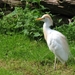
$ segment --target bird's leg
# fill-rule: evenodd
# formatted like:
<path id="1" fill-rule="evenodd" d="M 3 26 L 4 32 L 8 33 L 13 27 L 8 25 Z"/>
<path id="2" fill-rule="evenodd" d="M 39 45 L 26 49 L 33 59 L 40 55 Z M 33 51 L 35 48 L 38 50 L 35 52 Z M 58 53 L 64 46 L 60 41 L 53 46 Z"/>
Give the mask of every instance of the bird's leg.
<path id="1" fill-rule="evenodd" d="M 54 70 L 56 70 L 56 57 L 55 55 L 54 64 Z"/>
<path id="2" fill-rule="evenodd" d="M 66 61 L 64 65 L 67 67 L 67 64 Z"/>
<path id="3" fill-rule="evenodd" d="M 64 66 L 64 68 L 67 68 L 67 63 L 65 61 Z"/>

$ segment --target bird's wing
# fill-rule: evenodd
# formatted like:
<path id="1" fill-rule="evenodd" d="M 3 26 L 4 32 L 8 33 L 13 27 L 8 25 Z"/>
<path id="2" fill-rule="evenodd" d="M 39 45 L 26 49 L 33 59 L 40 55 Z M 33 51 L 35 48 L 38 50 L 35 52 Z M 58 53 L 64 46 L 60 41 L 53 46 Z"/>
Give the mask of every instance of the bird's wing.
<path id="1" fill-rule="evenodd" d="M 49 48 L 57 57 L 60 61 L 64 60 L 65 62 L 67 60 L 70 52 L 68 44 L 65 36 L 59 32 L 58 31 L 54 31 L 54 33 L 53 31 L 49 37 L 48 35 L 48 38 L 47 43 Z"/>
<path id="2" fill-rule="evenodd" d="M 50 36 L 48 36 L 48 44 L 50 45 L 52 42 L 52 45 L 56 45 L 56 47 L 58 43 L 60 45 L 61 45 L 64 50 L 68 52 L 69 52 L 69 48 L 66 37 L 64 35 L 57 31 L 53 31 L 55 32 L 52 32 Z M 56 43 L 57 43 L 57 44 L 56 44 Z"/>
<path id="3" fill-rule="evenodd" d="M 60 37 L 59 38 L 57 42 L 59 41 L 59 45 L 60 44 L 61 44 L 64 50 L 69 54 L 70 54 L 69 46 L 67 40 L 65 36 L 59 32 L 56 34 Z M 59 39 L 60 39 L 61 40 L 59 40 Z"/>

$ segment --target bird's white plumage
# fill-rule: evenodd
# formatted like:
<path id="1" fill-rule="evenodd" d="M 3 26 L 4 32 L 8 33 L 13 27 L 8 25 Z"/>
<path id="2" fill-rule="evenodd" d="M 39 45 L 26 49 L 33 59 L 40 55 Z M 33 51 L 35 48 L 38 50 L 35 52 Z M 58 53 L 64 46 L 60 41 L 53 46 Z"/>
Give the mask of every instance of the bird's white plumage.
<path id="1" fill-rule="evenodd" d="M 47 41 L 46 39 L 47 43 L 47 44 L 49 48 L 55 55 L 63 64 L 68 60 L 69 53 L 69 49 L 65 36 L 64 36 L 60 33 L 54 30 L 50 30 L 47 34 Z"/>
<path id="2" fill-rule="evenodd" d="M 50 29 L 49 26 L 53 25 L 53 21 L 49 15 L 47 14 L 43 15 L 40 19 L 37 20 L 41 20 L 44 21 L 43 28 L 44 37 L 50 50 L 54 53 L 55 57 L 59 59 L 63 64 L 67 61 L 70 54 L 69 46 L 68 45 L 66 37 L 61 33 L 55 30 Z"/>

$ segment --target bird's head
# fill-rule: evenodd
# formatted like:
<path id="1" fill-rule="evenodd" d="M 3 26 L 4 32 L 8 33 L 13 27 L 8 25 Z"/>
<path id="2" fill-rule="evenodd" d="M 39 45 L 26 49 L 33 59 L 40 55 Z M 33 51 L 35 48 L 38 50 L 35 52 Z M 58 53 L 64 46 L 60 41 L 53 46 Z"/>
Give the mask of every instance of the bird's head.
<path id="1" fill-rule="evenodd" d="M 51 25 L 53 25 L 53 21 L 51 17 L 49 16 L 51 15 L 45 14 L 41 17 L 36 19 L 37 20 L 38 20 L 49 23 Z"/>

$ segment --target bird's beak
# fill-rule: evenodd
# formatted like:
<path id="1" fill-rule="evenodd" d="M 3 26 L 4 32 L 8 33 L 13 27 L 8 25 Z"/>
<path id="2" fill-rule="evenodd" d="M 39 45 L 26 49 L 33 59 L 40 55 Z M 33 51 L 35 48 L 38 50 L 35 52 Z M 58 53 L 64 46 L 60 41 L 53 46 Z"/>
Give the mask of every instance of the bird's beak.
<path id="1" fill-rule="evenodd" d="M 38 18 L 35 20 L 42 20 L 42 18 Z"/>

